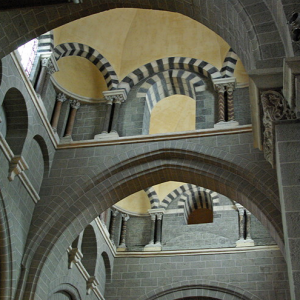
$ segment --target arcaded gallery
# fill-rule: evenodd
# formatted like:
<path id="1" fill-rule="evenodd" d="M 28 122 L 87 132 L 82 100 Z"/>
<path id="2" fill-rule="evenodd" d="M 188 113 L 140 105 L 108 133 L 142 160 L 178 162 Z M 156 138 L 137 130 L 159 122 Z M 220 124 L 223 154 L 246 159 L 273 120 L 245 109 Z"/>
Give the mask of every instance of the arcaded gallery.
<path id="1" fill-rule="evenodd" d="M 300 0 L 21 0 L 0 2 L 0 300 L 300 300 Z"/>

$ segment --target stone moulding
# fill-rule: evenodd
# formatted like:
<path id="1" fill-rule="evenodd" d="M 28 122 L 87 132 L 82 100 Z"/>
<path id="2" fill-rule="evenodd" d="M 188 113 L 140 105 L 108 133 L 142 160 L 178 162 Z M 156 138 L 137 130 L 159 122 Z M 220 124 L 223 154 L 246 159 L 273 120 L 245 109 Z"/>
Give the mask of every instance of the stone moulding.
<path id="1" fill-rule="evenodd" d="M 275 128 L 275 124 L 281 121 L 288 120 L 293 120 L 297 119 L 295 112 L 291 109 L 288 103 L 282 95 L 278 92 L 269 90 L 261 93 L 261 100 L 263 112 L 263 123 L 264 127 L 263 136 L 263 146 L 264 156 L 267 161 L 271 164 L 274 169 L 275 165 L 276 158 L 275 149 L 276 147 L 275 142 L 275 134 L 274 132 Z"/>

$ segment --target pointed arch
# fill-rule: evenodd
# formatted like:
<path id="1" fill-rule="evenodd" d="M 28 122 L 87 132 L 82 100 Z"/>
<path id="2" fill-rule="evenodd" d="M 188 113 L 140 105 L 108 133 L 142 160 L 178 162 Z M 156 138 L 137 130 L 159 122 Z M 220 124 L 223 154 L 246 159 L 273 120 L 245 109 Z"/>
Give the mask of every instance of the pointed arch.
<path id="1" fill-rule="evenodd" d="M 156 192 L 153 187 L 150 187 L 143 190 L 146 192 L 146 193 L 149 199 L 151 207 L 151 209 L 154 209 L 159 208 L 160 201 L 158 196 Z"/>
<path id="2" fill-rule="evenodd" d="M 224 60 L 223 65 L 221 71 L 222 77 L 233 77 L 234 75 L 235 68 L 237 63 L 238 57 L 232 48 L 230 48 Z"/>

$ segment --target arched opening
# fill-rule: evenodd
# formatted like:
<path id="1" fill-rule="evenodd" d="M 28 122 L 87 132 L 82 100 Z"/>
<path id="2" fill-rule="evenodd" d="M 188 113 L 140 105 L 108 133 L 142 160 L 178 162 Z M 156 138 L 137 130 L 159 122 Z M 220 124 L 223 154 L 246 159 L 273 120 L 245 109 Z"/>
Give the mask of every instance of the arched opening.
<path id="1" fill-rule="evenodd" d="M 59 291 L 55 293 L 48 299 L 51 300 L 77 300 L 73 298 L 70 294 L 65 291 Z"/>
<path id="2" fill-rule="evenodd" d="M 95 276 L 95 272 L 97 263 L 97 243 L 96 236 L 94 230 L 94 228 L 90 225 L 88 225 L 85 229 L 83 234 L 81 247 L 81 251 L 83 255 L 82 262 L 87 271 L 90 276 Z"/>
<path id="3" fill-rule="evenodd" d="M 3 104 L 2 114 L 5 115 L 6 127 L 6 140 L 14 154 L 15 155 L 21 155 L 27 134 L 28 130 L 28 117 L 26 104 L 23 96 L 20 91 L 15 88 L 11 88 L 6 94 L 4 99 Z"/>

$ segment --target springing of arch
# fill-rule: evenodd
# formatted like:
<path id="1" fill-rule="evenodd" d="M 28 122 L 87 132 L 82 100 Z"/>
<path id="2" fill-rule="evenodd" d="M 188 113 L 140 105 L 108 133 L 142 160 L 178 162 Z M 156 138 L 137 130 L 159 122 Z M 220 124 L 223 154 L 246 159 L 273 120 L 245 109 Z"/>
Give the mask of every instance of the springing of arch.
<path id="1" fill-rule="evenodd" d="M 232 48 L 230 48 L 224 60 L 223 65 L 221 71 L 222 77 L 232 77 L 234 74 L 235 68 L 237 63 L 238 57 L 237 55 Z"/>
<path id="2" fill-rule="evenodd" d="M 51 30 L 42 35 L 38 37 L 38 48 L 37 53 L 40 54 L 52 52 L 54 48 L 54 40 L 53 31 Z"/>
<path id="3" fill-rule="evenodd" d="M 196 187 L 188 190 L 182 194 L 178 202 L 178 208 L 183 208 L 184 212 L 184 216 L 186 224 L 190 224 L 194 223 L 191 219 L 192 215 L 196 210 L 201 209 L 208 209 L 210 212 L 211 218 L 212 220 L 213 212 L 213 203 L 214 201 L 218 201 L 219 198 L 218 193 L 211 191 L 211 190 L 200 187 Z"/>
<path id="4" fill-rule="evenodd" d="M 43 156 L 44 162 L 44 176 L 48 174 L 50 169 L 50 161 L 48 148 L 46 143 L 43 137 L 39 135 L 35 135 L 33 139 L 39 144 Z"/>
<path id="5" fill-rule="evenodd" d="M 203 91 L 207 88 L 203 80 L 198 76 L 196 74 L 189 71 L 181 70 L 169 70 L 161 73 L 156 74 L 148 79 L 146 81 L 140 88 L 137 94 L 137 97 L 141 98 L 145 97 L 150 113 L 157 102 L 158 103 L 161 99 L 171 96 L 175 94 L 179 94 L 188 96 L 194 99 L 196 98 L 195 93 Z"/>
<path id="6" fill-rule="evenodd" d="M 149 199 L 151 207 L 151 209 L 154 209 L 159 208 L 160 203 L 159 198 L 156 192 L 153 187 L 150 187 L 143 190 L 146 192 L 146 193 Z"/>
<path id="7" fill-rule="evenodd" d="M 110 259 L 107 253 L 108 252 L 103 251 L 101 255 L 103 259 L 105 267 L 106 277 L 106 283 L 110 283 L 112 279 L 112 269 Z"/>
<path id="8" fill-rule="evenodd" d="M 75 56 L 82 57 L 88 60 L 96 66 L 102 74 L 106 82 L 108 89 L 113 89 L 117 88 L 119 81 L 117 75 L 109 61 L 104 57 L 97 51 L 91 47 L 87 45 L 79 43 L 66 43 L 58 45 L 53 50 L 56 61 L 64 57 L 69 56 Z"/>
<path id="9" fill-rule="evenodd" d="M 123 88 L 128 93 L 132 87 L 142 80 L 154 75 L 154 74 L 174 69 L 179 69 L 188 71 L 208 77 L 213 78 L 211 79 L 221 78 L 222 76 L 219 70 L 215 67 L 207 62 L 199 59 L 182 57 L 166 57 L 168 58 L 159 59 L 146 64 L 138 68 L 128 75 L 119 83 L 118 88 Z"/>

